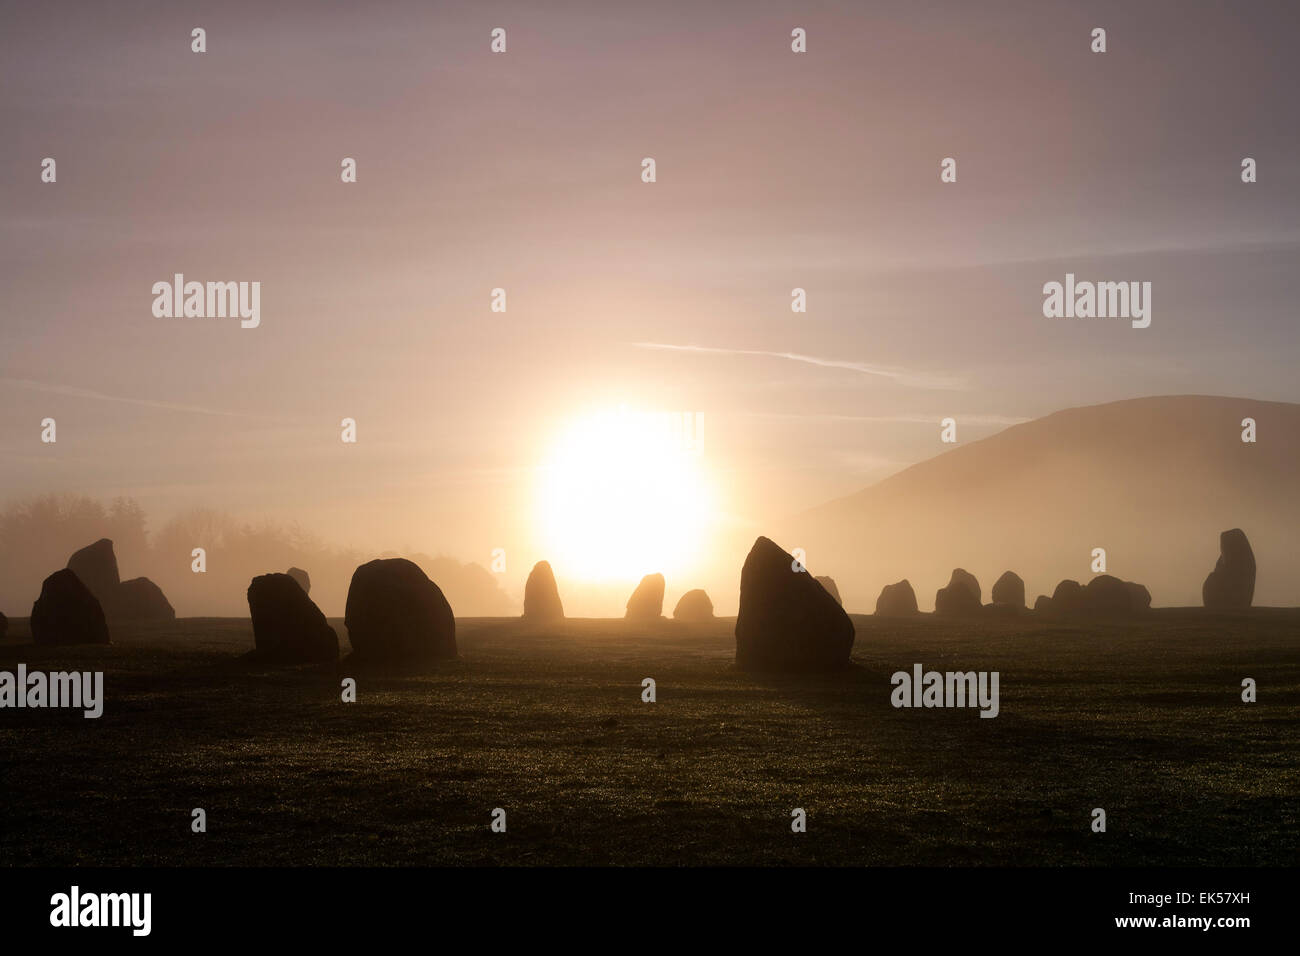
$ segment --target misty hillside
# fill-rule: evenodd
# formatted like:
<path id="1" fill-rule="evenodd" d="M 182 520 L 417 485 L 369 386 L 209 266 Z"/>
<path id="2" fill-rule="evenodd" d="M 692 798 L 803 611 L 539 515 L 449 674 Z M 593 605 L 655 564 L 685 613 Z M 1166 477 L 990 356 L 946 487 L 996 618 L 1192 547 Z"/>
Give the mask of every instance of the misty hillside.
<path id="1" fill-rule="evenodd" d="M 979 577 L 987 604 L 994 579 L 1009 567 L 1024 578 L 1029 603 L 1067 576 L 1087 582 L 1093 547 L 1106 548 L 1109 572 L 1148 585 L 1155 605 L 1200 605 L 1200 586 L 1218 557 L 1218 533 L 1233 526 L 1245 529 L 1258 559 L 1256 605 L 1300 605 L 1300 405 L 1206 396 L 1164 396 L 1070 409 L 1010 428 L 984 440 L 957 445 L 856 494 L 827 503 L 792 519 L 784 540 L 806 549 L 810 569 L 835 577 L 848 609 L 871 612 L 882 585 L 904 578 L 911 580 L 923 610 L 928 610 L 953 567 L 962 566 Z M 1241 420 L 1249 416 L 1257 421 L 1257 443 L 1241 442 Z"/>

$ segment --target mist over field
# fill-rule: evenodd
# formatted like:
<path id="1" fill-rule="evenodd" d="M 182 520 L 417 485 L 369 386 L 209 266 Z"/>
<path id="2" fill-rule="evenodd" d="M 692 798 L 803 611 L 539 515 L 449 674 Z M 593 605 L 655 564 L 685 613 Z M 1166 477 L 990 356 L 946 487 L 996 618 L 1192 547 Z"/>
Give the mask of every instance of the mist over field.
<path id="1" fill-rule="evenodd" d="M 849 497 L 818 505 L 800 514 L 772 513 L 764 523 L 736 523 L 705 542 L 710 559 L 688 575 L 668 575 L 666 605 L 670 610 L 682 592 L 702 586 L 721 615 L 735 613 L 741 562 L 755 534 L 775 527 L 785 548 L 803 547 L 811 571 L 834 578 L 848 610 L 869 614 L 883 585 L 909 578 L 926 610 L 954 567 L 965 567 L 988 589 L 1003 571 L 1013 570 L 1026 581 L 1030 602 L 1063 579 L 1088 580 L 1095 546 L 1106 549 L 1109 571 L 1148 586 L 1155 606 L 1199 606 L 1202 583 L 1217 559 L 1219 532 L 1236 526 L 1245 529 L 1258 559 L 1256 605 L 1300 606 L 1300 497 L 1300 405 L 1206 396 L 1170 396 L 1066 410 L 1032 422 L 1007 427 L 989 438 L 958 444 Z M 509 616 L 521 613 L 524 578 L 533 561 L 505 552 L 505 571 L 492 572 L 491 562 L 391 548 L 376 552 L 333 546 L 310 529 L 264 521 L 254 524 L 215 510 L 193 509 L 153 528 L 140 507 L 127 499 L 105 502 L 73 496 L 16 501 L 0 517 L 0 607 L 12 616 L 26 614 L 45 576 L 64 565 L 73 551 L 103 536 L 113 539 L 124 577 L 146 575 L 162 586 L 180 616 L 246 616 L 245 589 L 252 576 L 297 566 L 311 574 L 313 597 L 327 614 L 341 614 L 352 572 L 363 561 L 390 554 L 413 558 L 442 587 L 458 616 Z M 593 581 L 565 576 L 562 565 L 557 577 L 570 616 L 619 616 L 640 575 Z M 207 572 L 191 572 L 191 550 L 207 548 Z M 1242 420 L 1256 419 L 1260 441 L 1241 442 Z"/>

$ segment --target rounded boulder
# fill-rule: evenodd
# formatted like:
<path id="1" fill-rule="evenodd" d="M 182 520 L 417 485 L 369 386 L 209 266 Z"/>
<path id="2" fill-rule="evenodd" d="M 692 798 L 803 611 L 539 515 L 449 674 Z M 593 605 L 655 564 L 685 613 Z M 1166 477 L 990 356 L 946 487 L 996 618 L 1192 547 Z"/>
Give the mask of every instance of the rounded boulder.
<path id="1" fill-rule="evenodd" d="M 415 563 L 403 558 L 375 559 L 358 567 L 352 578 L 345 607 L 345 621 L 354 655 L 364 661 L 400 664 L 420 663 L 457 657 L 454 614 L 442 591 Z"/>

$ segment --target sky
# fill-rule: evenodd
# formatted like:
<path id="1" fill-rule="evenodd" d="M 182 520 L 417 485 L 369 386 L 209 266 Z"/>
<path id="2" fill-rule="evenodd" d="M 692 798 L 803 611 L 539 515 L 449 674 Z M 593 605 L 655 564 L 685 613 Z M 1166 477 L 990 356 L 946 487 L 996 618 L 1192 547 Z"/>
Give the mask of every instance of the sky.
<path id="1" fill-rule="evenodd" d="M 198 505 L 301 524 L 341 547 L 438 553 L 485 564 L 503 547 L 514 592 L 528 566 L 558 549 L 546 487 L 575 432 L 617 409 L 699 417 L 699 496 L 644 506 L 651 525 L 705 510 L 683 540 L 679 590 L 739 573 L 715 542 L 860 489 L 939 451 L 939 419 L 954 416 L 966 441 L 1063 408 L 1147 395 L 1198 393 L 1297 402 L 1294 273 L 1300 246 L 1300 125 L 1295 104 L 1300 8 L 1288 3 L 898 3 L 222 3 L 6 4 L 0 43 L 0 287 L 0 491 L 7 502 L 49 491 L 136 498 L 156 523 Z M 1065 278 L 1152 282 L 1152 323 L 1043 317 L 1043 284 Z M 181 271 L 189 280 L 261 282 L 260 326 L 229 319 L 155 317 L 151 287 Z M 1241 182 L 1242 157 L 1257 160 L 1258 182 Z M 340 182 L 342 158 L 357 160 L 357 182 Z M 1107 52 L 1090 52 L 1093 28 L 1107 29 Z M 490 52 L 492 28 L 506 29 L 507 52 Z M 44 417 L 57 419 L 56 444 L 41 443 Z M 807 53 L 790 51 L 793 28 L 807 30 Z M 939 181 L 943 158 L 956 159 L 957 182 Z M 791 289 L 806 289 L 807 312 L 791 312 Z M 191 52 L 192 28 L 206 29 L 207 52 Z M 357 443 L 340 441 L 340 422 L 357 421 Z M 57 182 L 41 182 L 43 158 L 57 160 Z M 492 289 L 506 289 L 506 312 L 491 311 Z M 642 182 L 643 158 L 656 160 L 656 182 Z M 667 480 L 650 466 L 645 498 Z"/>

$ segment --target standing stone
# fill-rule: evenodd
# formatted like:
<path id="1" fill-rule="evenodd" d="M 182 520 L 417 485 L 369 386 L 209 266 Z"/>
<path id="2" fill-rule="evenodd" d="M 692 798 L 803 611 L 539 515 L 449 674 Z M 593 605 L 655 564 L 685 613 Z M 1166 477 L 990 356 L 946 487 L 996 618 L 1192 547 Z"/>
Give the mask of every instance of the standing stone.
<path id="1" fill-rule="evenodd" d="M 139 577 L 125 581 L 118 585 L 105 608 L 108 618 L 114 621 L 175 621 L 175 611 L 160 588 L 147 577 Z"/>
<path id="2" fill-rule="evenodd" d="M 1067 578 L 1057 585 L 1056 590 L 1052 592 L 1052 608 L 1054 614 L 1077 614 L 1083 610 L 1083 585 L 1077 581 Z"/>
<path id="3" fill-rule="evenodd" d="M 1065 579 L 1058 583 L 1051 599 L 1051 609 L 1055 614 L 1066 615 L 1078 613 L 1083 608 L 1083 588 L 1077 580 Z"/>
<path id="4" fill-rule="evenodd" d="M 703 589 L 693 589 L 685 593 L 678 601 L 673 612 L 674 619 L 689 622 L 700 622 L 712 620 L 714 616 L 714 608 L 711 600 Z"/>
<path id="5" fill-rule="evenodd" d="M 917 601 L 914 590 L 907 578 L 902 581 L 884 586 L 876 602 L 875 612 L 876 616 L 891 616 L 895 617 L 912 616 L 919 613 Z"/>
<path id="6" fill-rule="evenodd" d="M 942 615 L 978 614 L 982 607 L 982 590 L 976 578 L 964 569 L 957 568 L 952 571 L 949 584 L 936 593 L 935 612 Z"/>
<path id="7" fill-rule="evenodd" d="M 1083 589 L 1083 611 L 1089 614 L 1110 616 L 1130 614 L 1133 609 L 1133 593 L 1121 579 L 1109 574 L 1101 574 L 1091 579 Z"/>
<path id="8" fill-rule="evenodd" d="M 662 611 L 665 588 L 665 580 L 662 574 L 657 573 L 644 576 L 627 602 L 625 617 L 629 619 L 656 619 L 662 616 Z"/>
<path id="9" fill-rule="evenodd" d="M 836 600 L 808 572 L 792 570 L 793 556 L 765 537 L 758 537 L 743 564 L 740 585 L 740 603 L 735 630 L 737 666 L 746 669 L 788 671 L 838 667 L 847 665 L 855 635 L 853 623 Z"/>
<path id="10" fill-rule="evenodd" d="M 814 579 L 842 606 L 843 603 L 839 591 L 833 578 L 829 576 L 818 576 Z"/>
<path id="11" fill-rule="evenodd" d="M 67 568 L 71 569 L 102 605 L 111 601 L 120 582 L 119 572 L 112 541 L 106 537 L 75 552 L 68 561 Z"/>
<path id="12" fill-rule="evenodd" d="M 1148 588 L 1135 582 L 1124 582 L 1127 589 L 1129 590 L 1131 607 L 1135 612 L 1141 612 L 1149 609 L 1151 605 L 1151 595 Z"/>
<path id="13" fill-rule="evenodd" d="M 337 634 L 297 580 L 289 574 L 272 573 L 253 577 L 247 592 L 257 657 L 271 663 L 314 663 L 338 660 L 339 644 Z"/>
<path id="14" fill-rule="evenodd" d="M 457 657 L 454 614 L 442 591 L 415 563 L 403 558 L 375 559 L 358 567 L 352 578 L 345 607 L 345 622 L 355 657 L 365 662 L 412 664 Z"/>
<path id="15" fill-rule="evenodd" d="M 1256 574 L 1256 563 L 1252 548 L 1244 532 L 1240 529 L 1231 529 L 1220 534 L 1220 555 L 1215 567 L 1203 584 L 1203 604 L 1207 609 L 1247 609 L 1252 605 Z"/>
<path id="16" fill-rule="evenodd" d="M 526 581 L 524 597 L 524 608 L 523 617 L 528 620 L 541 621 L 564 619 L 564 612 L 552 568 L 547 561 L 540 561 L 535 564 Z"/>
<path id="17" fill-rule="evenodd" d="M 105 538 L 75 552 L 68 561 L 67 568 L 72 571 L 95 597 L 99 603 L 107 621 L 163 621 L 175 619 L 175 612 L 159 587 L 147 578 L 141 577 L 121 582 L 112 540 Z"/>
<path id="18" fill-rule="evenodd" d="M 1150 592 L 1146 587 L 1134 582 L 1124 581 L 1107 573 L 1090 579 L 1086 586 L 1069 579 L 1059 582 L 1052 598 L 1040 596 L 1034 610 L 1048 612 L 1060 617 L 1076 617 L 1085 616 L 1102 617 L 1125 616 L 1141 613 L 1149 609 L 1151 600 Z"/>
<path id="19" fill-rule="evenodd" d="M 992 588 L 991 596 L 993 605 L 1008 605 L 1021 608 L 1026 606 L 1024 581 L 1016 574 L 1009 570 L 1002 574 Z"/>
<path id="20" fill-rule="evenodd" d="M 309 594 L 311 586 L 310 576 L 307 571 L 296 567 L 292 567 L 288 569 L 287 574 L 298 583 L 304 592 Z"/>
<path id="21" fill-rule="evenodd" d="M 73 570 L 65 568 L 49 576 L 43 583 L 40 596 L 33 606 L 31 616 L 31 631 L 34 642 L 42 645 L 106 644 L 110 642 L 106 619 L 99 601 Z"/>

